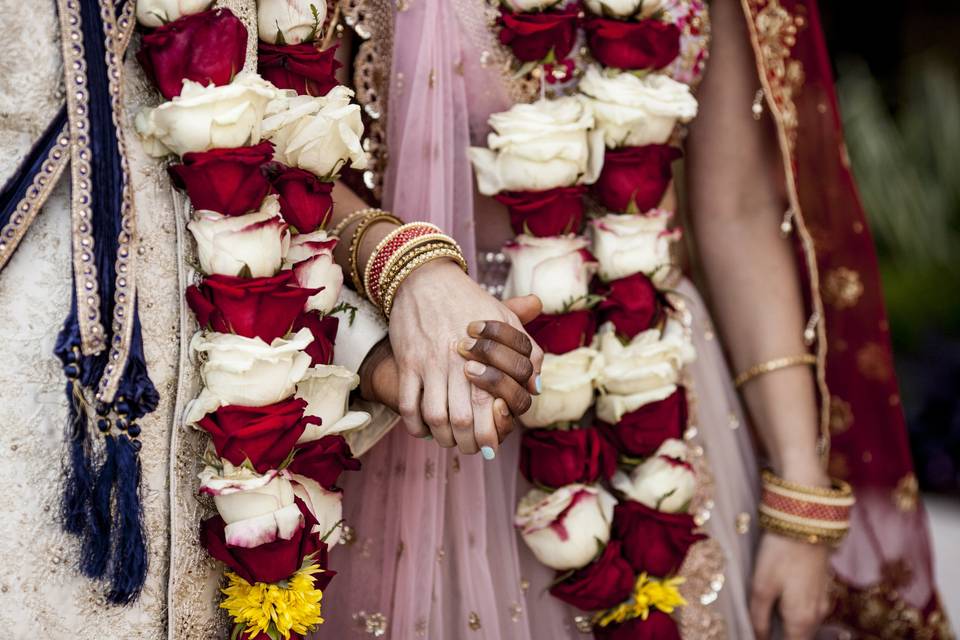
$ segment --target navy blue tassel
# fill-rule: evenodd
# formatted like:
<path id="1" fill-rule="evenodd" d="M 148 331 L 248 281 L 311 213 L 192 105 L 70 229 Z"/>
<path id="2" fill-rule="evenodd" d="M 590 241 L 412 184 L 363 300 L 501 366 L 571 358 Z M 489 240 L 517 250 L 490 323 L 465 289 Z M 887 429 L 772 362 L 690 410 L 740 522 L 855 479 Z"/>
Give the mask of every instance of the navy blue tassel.
<path id="1" fill-rule="evenodd" d="M 119 435 L 116 444 L 116 459 L 117 475 L 115 519 L 113 529 L 115 535 L 108 601 L 117 604 L 126 604 L 135 600 L 139 595 L 145 581 L 147 570 L 147 551 L 144 531 L 140 493 L 141 466 L 138 453 L 140 446 L 139 441 L 132 440 L 125 435 Z"/>
<path id="2" fill-rule="evenodd" d="M 74 381 L 68 381 L 67 386 L 68 412 L 68 438 L 69 456 L 64 483 L 61 508 L 64 530 L 77 536 L 83 533 L 87 520 L 87 511 L 93 487 L 93 474 L 89 451 L 89 444 L 87 430 L 87 417 L 74 396 Z"/>
<path id="3" fill-rule="evenodd" d="M 105 576 L 110 559 L 112 514 L 111 505 L 112 497 L 117 470 L 117 443 L 113 436 L 108 435 L 104 438 L 106 451 L 103 463 L 98 471 L 93 487 L 89 515 L 82 545 L 80 566 L 83 573 L 92 578 L 99 578 Z"/>
<path id="4" fill-rule="evenodd" d="M 136 300 L 132 319 L 133 325 L 129 347 L 128 360 L 116 394 L 118 399 L 123 398 L 123 407 L 118 400 L 116 409 L 119 414 L 124 414 L 132 421 L 137 419 L 155 410 L 159 402 L 159 395 L 148 373 L 143 347 L 142 329 L 139 317 L 139 304 Z"/>

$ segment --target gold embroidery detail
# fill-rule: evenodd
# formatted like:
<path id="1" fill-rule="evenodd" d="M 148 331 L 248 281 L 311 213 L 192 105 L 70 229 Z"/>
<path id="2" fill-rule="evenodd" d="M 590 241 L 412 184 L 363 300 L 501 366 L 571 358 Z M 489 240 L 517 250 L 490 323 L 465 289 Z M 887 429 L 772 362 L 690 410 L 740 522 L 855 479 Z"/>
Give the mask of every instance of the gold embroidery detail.
<path id="1" fill-rule="evenodd" d="M 719 544 L 714 539 L 706 539 L 698 542 L 691 546 L 678 573 L 686 579 L 680 587 L 680 592 L 688 604 L 676 610 L 681 637 L 702 640 L 718 640 L 726 637 L 726 629 L 721 613 L 711 606 L 716 601 L 725 581 L 724 573 L 725 563 L 723 551 Z"/>
<path id="2" fill-rule="evenodd" d="M 886 349 L 878 343 L 871 342 L 866 344 L 858 350 L 856 357 L 858 369 L 865 377 L 875 380 L 882 381 L 889 379 L 893 373 L 889 355 Z"/>
<path id="3" fill-rule="evenodd" d="M 434 460 L 432 458 L 426 460 L 425 465 L 425 477 L 428 481 L 435 477 L 436 467 Z"/>
<path id="4" fill-rule="evenodd" d="M 864 288 L 858 272 L 844 267 L 839 267 L 827 273 L 824 280 L 823 295 L 825 301 L 837 309 L 846 309 L 856 305 L 864 292 Z"/>
<path id="5" fill-rule="evenodd" d="M 379 612 L 369 613 L 363 611 L 359 611 L 352 616 L 355 623 L 360 631 L 374 637 L 381 637 L 385 636 L 387 629 L 387 620 L 385 615 Z"/>
<path id="6" fill-rule="evenodd" d="M 479 616 L 476 612 L 471 611 L 468 616 L 468 626 L 472 631 L 476 631 L 481 629 L 481 624 Z"/>
<path id="7" fill-rule="evenodd" d="M 922 611 L 903 600 L 893 584 L 883 581 L 861 590 L 835 581 L 831 584 L 831 595 L 836 606 L 830 620 L 856 632 L 857 636 L 877 640 L 899 640 L 905 638 L 920 640 L 949 640 L 953 638 L 947 618 L 938 606 L 925 617 Z"/>
<path id="8" fill-rule="evenodd" d="M 427 629 L 428 628 L 426 619 L 421 617 L 417 619 L 414 626 L 414 630 L 418 637 L 426 637 Z"/>
<path id="9" fill-rule="evenodd" d="M 845 432 L 849 429 L 853 422 L 854 417 L 850 403 L 836 396 L 832 396 L 830 404 L 830 430 L 833 435 L 841 434 Z"/>
<path id="10" fill-rule="evenodd" d="M 770 85 L 770 97 L 778 107 L 791 149 L 795 146 L 798 123 L 798 117 L 794 99 L 802 87 L 804 76 L 803 68 L 800 61 L 791 59 L 791 51 L 796 42 L 796 35 L 803 22 L 799 16 L 793 16 L 780 4 L 779 0 L 769 0 L 763 8 L 758 10 L 754 18 L 762 55 L 766 65 L 767 78 Z M 758 7 L 764 4 L 764 0 L 759 0 L 754 3 Z"/>
<path id="11" fill-rule="evenodd" d="M 512 621 L 515 622 L 519 621 L 522 615 L 523 610 L 519 603 L 514 602 L 510 605 L 509 610 L 510 616 Z"/>
<path id="12" fill-rule="evenodd" d="M 736 517 L 736 530 L 738 534 L 743 535 L 747 534 L 750 530 L 751 516 L 748 512 L 741 512 Z"/>
<path id="13" fill-rule="evenodd" d="M 914 512 L 917 507 L 919 499 L 919 487 L 917 478 L 913 473 L 909 473 L 900 480 L 892 493 L 892 498 L 894 503 L 899 510 L 906 513 Z"/>

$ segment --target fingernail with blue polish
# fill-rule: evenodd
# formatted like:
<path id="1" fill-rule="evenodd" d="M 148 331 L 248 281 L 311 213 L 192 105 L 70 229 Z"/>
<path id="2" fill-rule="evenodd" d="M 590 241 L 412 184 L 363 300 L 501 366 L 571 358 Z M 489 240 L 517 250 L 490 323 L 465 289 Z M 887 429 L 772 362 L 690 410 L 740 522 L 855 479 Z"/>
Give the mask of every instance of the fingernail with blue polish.
<path id="1" fill-rule="evenodd" d="M 481 453 L 484 459 L 489 460 L 493 460 L 495 457 L 495 451 L 491 448 L 493 447 L 485 446 L 481 448 Z"/>
<path id="2" fill-rule="evenodd" d="M 542 393 L 542 378 L 540 374 L 538 374 L 535 379 L 535 385 L 536 393 L 538 394 Z"/>

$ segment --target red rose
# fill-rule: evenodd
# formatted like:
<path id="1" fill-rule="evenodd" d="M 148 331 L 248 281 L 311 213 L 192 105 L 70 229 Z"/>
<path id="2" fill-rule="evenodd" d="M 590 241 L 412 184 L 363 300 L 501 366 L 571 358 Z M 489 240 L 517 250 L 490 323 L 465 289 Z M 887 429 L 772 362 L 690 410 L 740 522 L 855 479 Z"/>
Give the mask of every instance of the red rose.
<path id="1" fill-rule="evenodd" d="M 296 503 L 304 518 L 304 525 L 288 540 L 279 539 L 253 548 L 231 547 L 226 546 L 224 531 L 225 523 L 219 515 L 200 522 L 200 543 L 212 557 L 225 563 L 229 568 L 251 584 L 255 582 L 274 583 L 290 578 L 299 569 L 304 558 L 312 554 L 316 554 L 314 562 L 324 568 L 328 566 L 327 545 L 320 540 L 320 534 L 310 533 L 317 522 L 303 502 L 296 498 Z M 316 589 L 324 589 L 335 575 L 333 571 L 326 570 L 314 576 Z"/>
<path id="2" fill-rule="evenodd" d="M 210 434 L 218 456 L 238 465 L 249 459 L 256 471 L 261 474 L 279 467 L 292 450 L 308 424 L 320 424 L 320 418 L 302 415 L 307 404 L 303 399 L 292 398 L 275 404 L 262 407 L 249 407 L 233 405 L 222 406 L 215 412 L 206 415 L 196 424 Z"/>
<path id="3" fill-rule="evenodd" d="M 325 50 L 320 50 L 312 43 L 305 43 L 290 45 L 272 45 L 260 41 L 258 47 L 258 71 L 262 77 L 281 89 L 292 89 L 301 95 L 324 96 L 338 83 L 335 76 L 337 69 L 342 65 L 335 58 L 337 44 Z"/>
<path id="4" fill-rule="evenodd" d="M 214 331 L 250 337 L 259 337 L 267 343 L 288 333 L 302 310 L 307 299 L 322 290 L 298 287 L 293 271 L 285 270 L 272 277 L 246 278 L 222 275 L 207 276 L 200 285 L 193 285 L 186 290 L 186 298 L 201 327 L 208 327 Z"/>
<path id="5" fill-rule="evenodd" d="M 579 185 L 570 187 L 561 187 L 539 192 L 503 192 L 495 196 L 496 200 L 508 208 L 514 233 L 545 237 L 564 235 L 578 232 L 582 226 L 584 210 L 582 197 L 586 190 L 586 186 Z"/>
<path id="6" fill-rule="evenodd" d="M 620 624 L 612 624 L 605 627 L 595 626 L 593 632 L 595 640 L 682 640 L 676 623 L 669 615 L 653 608 L 646 620 L 635 618 Z"/>
<path id="7" fill-rule="evenodd" d="M 286 222 L 294 227 L 301 233 L 310 233 L 325 226 L 329 220 L 332 213 L 333 202 L 332 195 L 333 182 L 324 182 L 311 173 L 302 169 L 284 167 L 269 178 L 273 189 L 277 192 L 282 216 Z"/>
<path id="8" fill-rule="evenodd" d="M 565 8 L 537 13 L 512 13 L 505 9 L 501 11 L 499 38 L 502 44 L 509 46 L 517 58 L 523 62 L 537 62 L 547 59 L 552 52 L 554 60 L 562 60 L 569 54 L 575 43 L 579 8 L 576 3 Z"/>
<path id="9" fill-rule="evenodd" d="M 620 453 L 632 457 L 645 457 L 653 454 L 663 441 L 671 438 L 680 439 L 687 423 L 687 402 L 685 389 L 681 387 L 665 399 L 645 405 L 638 409 L 623 416 L 620 422 L 615 425 L 600 423 L 596 426 L 603 437 Z"/>
<path id="10" fill-rule="evenodd" d="M 521 444 L 520 470 L 528 481 L 553 488 L 575 483 L 591 484 L 602 478 L 609 479 L 616 470 L 616 456 L 609 444 L 605 442 L 593 428 L 567 430 L 531 429 L 523 433 Z"/>
<path id="11" fill-rule="evenodd" d="M 238 216 L 259 208 L 271 185 L 260 168 L 272 160 L 273 144 L 266 140 L 256 145 L 247 147 L 216 149 L 204 152 L 187 152 L 182 159 L 182 164 L 170 165 L 169 172 L 174 184 L 187 193 L 195 209 L 211 210 L 228 216 Z"/>
<path id="12" fill-rule="evenodd" d="M 361 466 L 360 461 L 354 458 L 349 446 L 343 436 L 337 435 L 329 435 L 317 440 L 305 443 L 297 447 L 295 455 L 287 469 L 293 473 L 307 477 L 317 482 L 326 489 L 332 491 L 337 489 L 336 484 L 341 473 L 346 470 L 352 471 L 359 470 Z"/>
<path id="13" fill-rule="evenodd" d="M 295 332 L 305 327 L 309 329 L 314 339 L 304 350 L 312 359 L 311 366 L 332 364 L 334 357 L 335 341 L 338 330 L 339 318 L 331 315 L 323 316 L 317 312 L 303 312 L 295 321 L 291 330 Z"/>
<path id="14" fill-rule="evenodd" d="M 573 606 L 586 611 L 606 609 L 613 607 L 625 601 L 632 595 L 635 584 L 635 576 L 633 570 L 621 554 L 621 542 L 612 539 L 606 546 L 600 557 L 585 567 L 577 570 L 564 580 L 554 585 L 549 591 L 553 596 Z"/>
<path id="15" fill-rule="evenodd" d="M 619 336 L 629 339 L 650 328 L 658 321 L 662 307 L 660 295 L 650 278 L 641 272 L 633 275 L 606 283 L 601 283 L 595 292 L 604 298 L 597 307 L 598 323 L 612 322 Z"/>
<path id="16" fill-rule="evenodd" d="M 675 573 L 680 567 L 690 546 L 706 536 L 694 532 L 695 525 L 692 515 L 685 513 L 667 513 L 653 510 L 638 502 L 628 501 L 619 503 L 615 508 L 612 537 L 622 542 L 623 555 L 637 573 L 646 572 L 652 576 L 665 577 Z"/>
<path id="17" fill-rule="evenodd" d="M 557 315 L 541 314 L 524 326 L 525 330 L 545 352 L 559 355 L 581 347 L 592 342 L 596 329 L 596 320 L 591 310 L 580 310 Z"/>
<path id="18" fill-rule="evenodd" d="M 187 15 L 143 35 L 137 57 L 146 74 L 154 83 L 166 99 L 171 99 L 181 94 L 183 81 L 187 79 L 205 85 L 213 84 L 218 86 L 227 85 L 244 66 L 247 42 L 247 31 L 242 22 L 229 9 L 215 9 L 201 13 Z"/>
<path id="19" fill-rule="evenodd" d="M 606 151 L 602 171 L 592 190 L 603 206 L 613 212 L 633 212 L 642 213 L 658 205 L 672 178 L 671 163 L 682 156 L 681 150 L 667 145 L 647 145 L 640 147 L 627 147 Z"/>
<path id="20" fill-rule="evenodd" d="M 661 69 L 671 62 L 680 54 L 680 30 L 675 24 L 653 19 L 642 20 L 637 22 L 615 20 L 595 17 L 588 20 L 585 25 L 589 47 L 594 58 L 603 66 L 629 70 L 646 69 Z"/>

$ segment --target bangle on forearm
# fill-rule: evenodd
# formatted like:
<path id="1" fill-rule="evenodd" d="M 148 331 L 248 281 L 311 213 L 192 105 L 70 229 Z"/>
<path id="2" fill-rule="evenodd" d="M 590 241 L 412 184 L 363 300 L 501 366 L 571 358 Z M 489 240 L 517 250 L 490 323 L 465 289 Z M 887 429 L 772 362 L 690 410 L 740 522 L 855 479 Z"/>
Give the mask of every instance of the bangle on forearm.
<path id="1" fill-rule="evenodd" d="M 742 386 L 747 382 L 758 376 L 781 369 L 803 365 L 815 365 L 817 362 L 817 356 L 806 353 L 797 355 L 778 358 L 766 361 L 755 365 L 737 375 L 734 381 L 734 385 L 738 388 Z"/>
<path id="2" fill-rule="evenodd" d="M 339 237 L 349 226 L 365 216 L 381 211 L 380 209 L 374 208 L 366 208 L 352 212 L 340 221 L 329 233 L 329 235 Z"/>
<path id="3" fill-rule="evenodd" d="M 350 277 L 355 289 L 360 296 L 366 296 L 359 266 L 359 254 L 363 239 L 367 232 L 373 224 L 383 221 L 391 222 L 398 225 L 402 225 L 402 221 L 390 213 L 377 209 L 371 209 L 361 219 L 351 239 L 349 250 Z"/>
<path id="4" fill-rule="evenodd" d="M 850 529 L 850 513 L 855 501 L 850 485 L 841 481 L 834 481 L 832 488 L 809 487 L 784 480 L 765 469 L 762 473 L 762 495 L 759 507 L 759 520 L 761 527 L 772 532 L 813 544 L 825 543 L 834 546 L 838 546 Z"/>
<path id="5" fill-rule="evenodd" d="M 458 245 L 445 243 L 434 245 L 428 244 L 408 252 L 407 256 L 394 275 L 386 281 L 382 299 L 382 310 L 385 316 L 389 319 L 397 291 L 405 279 L 418 268 L 437 259 L 449 259 L 456 262 L 466 273 L 468 269 L 466 261 Z"/>
<path id="6" fill-rule="evenodd" d="M 443 237 L 438 227 L 429 223 L 421 222 L 414 222 L 403 225 L 392 231 L 380 241 L 372 253 L 364 270 L 363 285 L 369 299 L 379 306 L 382 277 L 389 267 L 390 263 L 414 243 L 419 242 L 426 238 Z"/>

